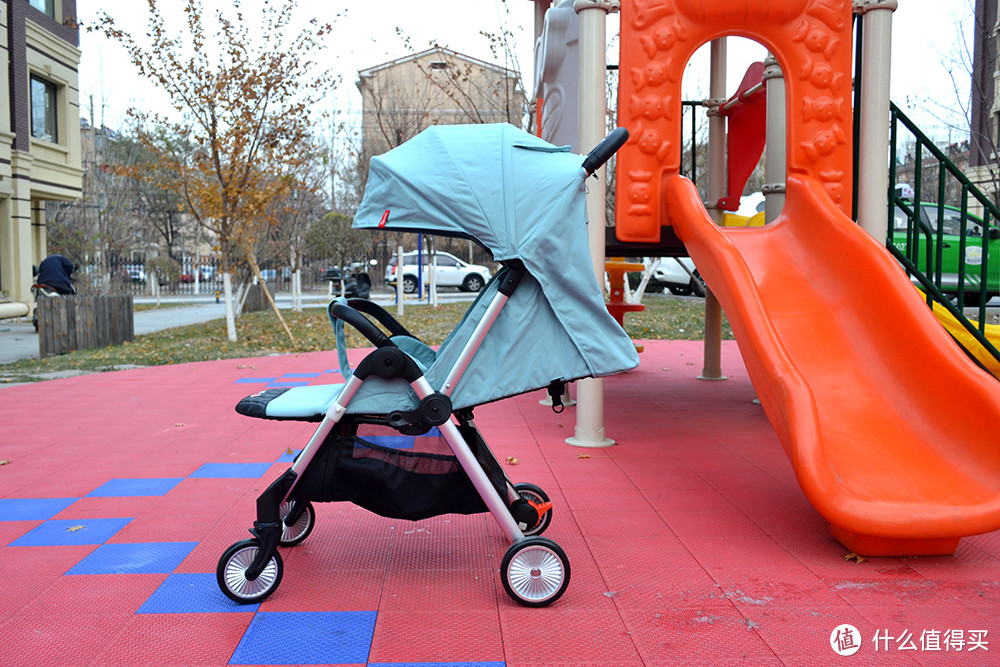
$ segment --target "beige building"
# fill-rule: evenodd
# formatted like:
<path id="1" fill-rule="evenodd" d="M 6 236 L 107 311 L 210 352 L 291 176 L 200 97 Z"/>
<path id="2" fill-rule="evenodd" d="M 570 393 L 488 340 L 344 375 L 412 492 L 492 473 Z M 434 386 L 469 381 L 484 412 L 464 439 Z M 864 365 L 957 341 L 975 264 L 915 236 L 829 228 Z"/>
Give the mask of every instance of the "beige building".
<path id="1" fill-rule="evenodd" d="M 80 198 L 82 183 L 78 71 L 80 56 L 75 0 L 0 0 L 0 127 L 0 292 L 8 307 L 0 311 L 10 315 L 17 310 L 16 304 L 31 304 L 32 267 L 47 255 L 45 201 L 66 201 Z"/>
<path id="2" fill-rule="evenodd" d="M 501 67 L 440 47 L 435 47 L 359 71 L 357 86 L 363 97 L 362 133 L 363 157 L 380 154 L 402 143 L 431 125 L 508 122 L 521 128 L 525 110 L 526 99 L 519 72 Z"/>

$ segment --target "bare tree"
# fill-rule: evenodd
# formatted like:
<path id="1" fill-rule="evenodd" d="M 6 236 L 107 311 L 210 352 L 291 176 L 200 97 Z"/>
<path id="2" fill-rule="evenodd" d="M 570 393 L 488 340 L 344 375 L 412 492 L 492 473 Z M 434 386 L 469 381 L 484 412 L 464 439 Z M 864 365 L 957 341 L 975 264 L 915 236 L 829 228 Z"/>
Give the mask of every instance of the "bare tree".
<path id="1" fill-rule="evenodd" d="M 132 110 L 137 118 L 154 121 L 153 126 L 169 126 L 177 141 L 162 133 L 139 133 L 158 163 L 179 176 L 159 185 L 176 188 L 190 214 L 214 233 L 220 246 L 228 339 L 236 341 L 231 275 L 233 257 L 239 249 L 260 283 L 264 282 L 253 251 L 271 223 L 265 216 L 269 203 L 285 195 L 293 179 L 284 178 L 304 159 L 302 147 L 310 135 L 312 107 L 333 84 L 329 71 L 319 67 L 321 51 L 333 27 L 311 21 L 307 28 L 291 35 L 291 18 L 295 0 L 283 0 L 277 9 L 267 0 L 252 21 L 243 16 L 240 0 L 232 0 L 232 19 L 217 11 L 215 32 L 208 33 L 201 0 L 187 0 L 184 6 L 186 27 L 173 35 L 167 28 L 157 0 L 149 0 L 148 33 L 142 40 L 118 28 L 113 18 L 102 11 L 96 29 L 122 44 L 139 73 L 163 87 L 183 121 L 169 121 L 157 115 Z M 264 292 L 289 336 L 293 337 L 265 286 Z M 156 172 L 148 169 L 139 175 L 155 178 Z M 252 35 L 251 26 L 260 27 Z"/>

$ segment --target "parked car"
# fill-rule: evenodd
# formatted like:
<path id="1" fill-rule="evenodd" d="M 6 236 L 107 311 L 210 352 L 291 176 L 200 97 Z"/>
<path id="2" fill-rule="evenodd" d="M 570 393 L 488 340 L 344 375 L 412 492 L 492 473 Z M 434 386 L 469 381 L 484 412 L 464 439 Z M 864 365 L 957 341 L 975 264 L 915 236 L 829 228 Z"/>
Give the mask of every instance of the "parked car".
<path id="1" fill-rule="evenodd" d="M 358 297 L 361 298 L 369 298 L 371 290 L 371 280 L 368 273 L 359 270 L 355 271 L 348 270 L 343 281 L 343 296 L 350 298 Z M 341 295 L 341 280 L 342 274 L 340 269 L 334 268 L 327 268 L 321 271 L 321 279 L 334 283 L 332 289 L 335 294 Z"/>
<path id="2" fill-rule="evenodd" d="M 145 282 L 146 278 L 144 268 L 137 265 L 125 267 L 125 272 L 131 281 L 135 283 L 140 283 Z"/>
<path id="3" fill-rule="evenodd" d="M 650 281 L 651 285 L 666 287 L 673 294 L 683 296 L 694 294 L 699 297 L 705 297 L 705 284 L 703 280 L 689 257 L 662 257 L 659 265 L 652 275 Z"/>
<path id="4" fill-rule="evenodd" d="M 479 265 L 469 264 L 446 252 L 435 252 L 436 262 L 435 280 L 437 287 L 456 287 L 465 292 L 477 292 L 483 289 L 491 274 L 489 268 Z M 403 253 L 404 266 L 403 273 L 403 291 L 407 294 L 415 293 L 418 285 L 417 274 L 417 251 Z M 386 269 L 385 282 L 391 286 L 396 286 L 397 274 L 396 257 L 392 257 Z M 425 252 L 421 261 L 422 271 L 422 281 L 425 285 L 429 283 L 429 270 L 430 256 Z"/>
<path id="5" fill-rule="evenodd" d="M 960 267 L 965 264 L 965 288 L 972 291 L 967 294 L 966 302 L 978 304 L 984 251 L 984 221 L 978 217 L 967 213 L 964 258 L 962 254 L 962 222 L 961 209 L 943 204 L 941 227 L 941 287 L 943 292 L 952 296 L 957 295 Z M 938 235 L 938 204 L 925 202 L 916 207 L 919 217 L 917 268 L 925 273 L 928 269 L 927 248 L 932 248 L 931 268 L 934 268 Z M 994 225 L 989 226 L 986 232 L 986 250 L 988 270 L 986 287 L 989 299 L 1000 294 L 1000 230 Z M 906 253 L 908 217 L 898 204 L 895 208 L 891 243 L 902 252 Z"/>

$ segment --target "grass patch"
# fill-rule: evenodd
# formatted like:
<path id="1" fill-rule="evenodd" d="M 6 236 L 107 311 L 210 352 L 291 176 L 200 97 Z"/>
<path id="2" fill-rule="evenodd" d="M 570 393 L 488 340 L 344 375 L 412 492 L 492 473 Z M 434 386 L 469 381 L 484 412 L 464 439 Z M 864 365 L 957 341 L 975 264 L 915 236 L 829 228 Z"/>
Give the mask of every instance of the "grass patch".
<path id="1" fill-rule="evenodd" d="M 237 320 L 238 343 L 227 340 L 224 319 L 137 336 L 134 341 L 125 344 L 49 357 L 45 359 L 27 359 L 0 366 L 0 382 L 28 381 L 44 374 L 62 371 L 108 371 L 123 367 L 163 365 L 201 361 L 320 351 L 335 349 L 333 333 L 325 308 L 309 308 L 299 313 L 283 310 L 283 314 L 296 340 L 290 341 L 271 310 L 246 314 Z M 646 298 L 647 311 L 625 315 L 626 331 L 633 338 L 643 340 L 668 339 L 698 340 L 704 335 L 704 304 L 703 300 L 651 295 Z M 430 345 L 438 345 L 444 340 L 461 318 L 469 303 L 456 303 L 432 307 L 425 305 L 408 305 L 400 321 L 405 327 Z M 369 347 L 370 343 L 349 326 L 347 332 L 347 347 Z M 732 339 L 732 332 L 724 319 L 723 338 Z"/>

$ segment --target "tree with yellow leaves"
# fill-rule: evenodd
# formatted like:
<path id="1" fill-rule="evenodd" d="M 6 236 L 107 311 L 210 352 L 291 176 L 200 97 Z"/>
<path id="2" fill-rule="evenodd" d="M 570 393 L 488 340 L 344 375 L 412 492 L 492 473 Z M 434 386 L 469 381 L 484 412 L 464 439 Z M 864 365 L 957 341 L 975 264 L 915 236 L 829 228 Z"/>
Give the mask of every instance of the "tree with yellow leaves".
<path id="1" fill-rule="evenodd" d="M 159 0 L 148 0 L 148 31 L 142 40 L 117 27 L 113 17 L 102 11 L 96 26 L 90 26 L 122 44 L 140 74 L 158 85 L 167 93 L 180 121 L 149 111 L 131 110 L 140 121 L 139 137 L 162 169 L 146 169 L 144 175 L 153 180 L 165 171 L 173 176 L 162 180 L 162 186 L 177 191 L 196 220 L 215 234 L 220 250 L 229 340 L 236 341 L 231 261 L 235 255 L 245 256 L 279 319 L 285 325 L 267 289 L 255 258 L 255 247 L 271 223 L 268 203 L 283 197 L 295 184 L 294 172 L 313 152 L 304 149 L 310 142 L 310 111 L 334 84 L 328 69 L 318 66 L 324 39 L 330 35 L 333 27 L 313 21 L 293 35 L 291 21 L 295 0 L 280 0 L 280 6 L 264 0 L 263 9 L 249 20 L 242 13 L 240 0 L 233 0 L 230 16 L 215 12 L 215 30 L 209 33 L 201 0 L 186 0 L 183 9 L 184 26 L 173 31 L 167 27 Z"/>

